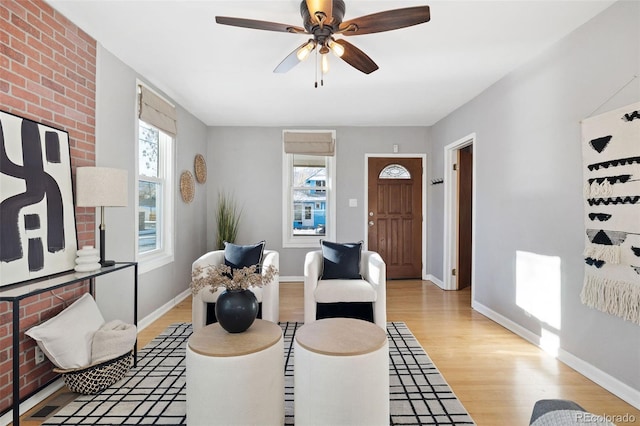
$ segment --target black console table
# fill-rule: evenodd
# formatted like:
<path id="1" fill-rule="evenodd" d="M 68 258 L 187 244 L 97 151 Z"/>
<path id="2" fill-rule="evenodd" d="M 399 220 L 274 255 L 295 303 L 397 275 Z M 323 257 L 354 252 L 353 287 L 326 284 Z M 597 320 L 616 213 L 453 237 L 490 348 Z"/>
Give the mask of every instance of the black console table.
<path id="1" fill-rule="evenodd" d="M 26 298 L 84 281 L 89 281 L 90 293 L 95 297 L 95 278 L 99 276 L 128 268 L 133 268 L 134 274 L 134 324 L 137 328 L 138 284 L 138 262 L 116 262 L 115 266 L 104 267 L 98 270 L 90 272 L 79 272 L 71 271 L 32 280 L 0 288 L 0 301 L 12 302 L 12 350 L 13 394 L 12 399 L 13 425 L 18 426 L 20 422 L 20 375 L 19 371 L 20 361 L 19 350 L 20 314 L 20 302 Z M 137 367 L 137 339 L 134 348 L 134 367 Z"/>

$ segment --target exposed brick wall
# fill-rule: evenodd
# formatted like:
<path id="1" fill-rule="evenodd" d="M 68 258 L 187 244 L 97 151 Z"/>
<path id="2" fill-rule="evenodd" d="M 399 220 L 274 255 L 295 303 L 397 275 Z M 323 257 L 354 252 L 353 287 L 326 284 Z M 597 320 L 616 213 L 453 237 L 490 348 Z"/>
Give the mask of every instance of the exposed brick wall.
<path id="1" fill-rule="evenodd" d="M 69 133 L 69 138 L 73 175 L 76 167 L 95 165 L 95 97 L 96 41 L 43 1 L 33 0 L 0 0 L 0 109 L 21 116 L 65 130 Z M 28 328 L 55 315 L 71 302 L 87 291 L 87 285 L 82 283 L 55 291 L 55 296 L 50 292 L 22 300 L 20 307 L 20 384 L 22 397 L 36 390 L 55 376 L 52 372 L 53 365 L 47 361 L 37 366 L 34 361 L 35 343 L 23 334 Z M 0 302 L 0 413 L 11 407 L 12 389 L 11 327 L 12 307 L 9 303 Z M 76 208 L 76 218 L 79 246 L 95 244 L 94 238 L 95 220 L 93 209 Z"/>

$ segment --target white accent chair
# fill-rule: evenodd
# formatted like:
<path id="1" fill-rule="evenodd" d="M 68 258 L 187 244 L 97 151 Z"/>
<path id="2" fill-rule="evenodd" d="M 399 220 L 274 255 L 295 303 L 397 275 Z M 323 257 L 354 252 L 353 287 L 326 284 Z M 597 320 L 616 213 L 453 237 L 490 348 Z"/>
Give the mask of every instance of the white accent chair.
<path id="1" fill-rule="evenodd" d="M 262 313 L 261 318 L 268 321 L 278 323 L 279 319 L 279 274 L 276 275 L 271 282 L 262 287 L 251 287 L 250 290 L 255 294 L 258 301 L 262 307 Z M 216 303 L 218 297 L 225 289 L 219 289 L 213 293 L 207 288 L 204 288 L 192 297 L 192 318 L 193 330 L 196 331 L 205 326 L 207 319 L 207 303 Z M 206 253 L 195 261 L 192 265 L 192 271 L 198 266 L 219 265 L 224 263 L 224 250 L 217 250 Z M 279 270 L 279 252 L 270 250 L 263 250 L 262 268 L 263 272 L 270 264 Z"/>
<path id="2" fill-rule="evenodd" d="M 306 253 L 304 268 L 304 319 L 305 325 L 317 320 L 317 303 L 344 303 L 365 302 L 372 303 L 373 311 L 373 319 L 375 324 L 386 330 L 386 266 L 381 256 L 376 252 L 363 250 L 361 254 L 360 271 L 363 279 L 339 279 L 323 280 L 319 279 L 323 269 L 323 255 L 321 250 Z"/>

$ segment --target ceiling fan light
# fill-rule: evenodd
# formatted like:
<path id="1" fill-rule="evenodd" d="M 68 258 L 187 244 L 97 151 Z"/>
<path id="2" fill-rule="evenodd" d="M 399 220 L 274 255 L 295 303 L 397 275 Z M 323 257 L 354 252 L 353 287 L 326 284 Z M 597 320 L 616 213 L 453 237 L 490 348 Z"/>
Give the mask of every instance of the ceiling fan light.
<path id="1" fill-rule="evenodd" d="M 329 62 L 327 53 L 322 55 L 321 67 L 322 65 L 322 73 L 325 74 L 329 72 Z"/>
<path id="2" fill-rule="evenodd" d="M 299 61 L 302 61 L 306 59 L 311 51 L 315 48 L 315 44 L 316 45 L 314 40 L 309 40 L 309 42 L 299 49 L 296 54 Z"/>
<path id="3" fill-rule="evenodd" d="M 344 46 L 341 45 L 332 40 L 330 40 L 328 44 L 329 47 L 334 54 L 339 57 L 342 57 L 345 51 Z"/>

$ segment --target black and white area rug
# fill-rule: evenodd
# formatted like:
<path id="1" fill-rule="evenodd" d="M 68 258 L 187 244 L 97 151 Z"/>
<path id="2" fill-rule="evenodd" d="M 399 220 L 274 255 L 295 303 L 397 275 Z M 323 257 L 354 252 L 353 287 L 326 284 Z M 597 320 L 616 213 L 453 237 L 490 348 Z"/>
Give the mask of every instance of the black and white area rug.
<path id="1" fill-rule="evenodd" d="M 185 347 L 192 330 L 190 322 L 170 326 L 138 353 L 138 367 L 130 370 L 124 379 L 98 395 L 81 395 L 42 424 L 44 425 L 132 425 L 143 424 L 186 425 L 185 378 Z M 474 425 L 473 421 L 433 363 L 408 328 L 403 322 L 392 322 L 387 325 L 390 351 L 389 367 L 390 381 L 390 425 Z M 280 323 L 284 333 L 285 381 L 285 425 L 294 425 L 294 390 L 293 385 L 294 363 L 293 340 L 296 330 L 302 323 Z"/>

